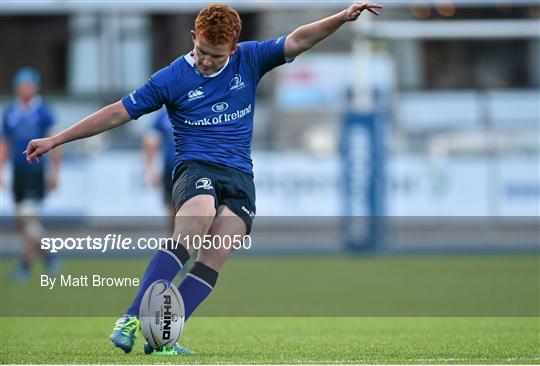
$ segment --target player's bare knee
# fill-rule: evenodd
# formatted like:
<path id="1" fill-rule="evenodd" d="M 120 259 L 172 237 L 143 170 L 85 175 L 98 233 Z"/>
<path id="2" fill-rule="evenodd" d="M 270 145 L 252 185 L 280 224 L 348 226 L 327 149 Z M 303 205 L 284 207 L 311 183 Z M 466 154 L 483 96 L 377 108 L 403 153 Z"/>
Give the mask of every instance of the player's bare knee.
<path id="1" fill-rule="evenodd" d="M 198 195 L 187 200 L 180 208 L 176 214 L 177 217 L 214 217 L 216 214 L 215 203 L 214 196 L 205 194 L 203 195 Z"/>

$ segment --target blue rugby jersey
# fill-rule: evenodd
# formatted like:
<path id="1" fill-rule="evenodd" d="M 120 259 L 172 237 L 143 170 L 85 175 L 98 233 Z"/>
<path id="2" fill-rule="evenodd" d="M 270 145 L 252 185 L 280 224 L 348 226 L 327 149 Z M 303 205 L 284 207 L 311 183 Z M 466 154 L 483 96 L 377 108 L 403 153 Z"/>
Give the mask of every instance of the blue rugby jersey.
<path id="1" fill-rule="evenodd" d="M 152 125 L 152 129 L 159 134 L 162 156 L 163 157 L 164 171 L 168 179 L 172 179 L 172 173 L 174 168 L 175 160 L 175 146 L 173 136 L 173 130 L 167 114 L 165 110 L 162 110 L 159 115 L 154 121 Z"/>
<path id="2" fill-rule="evenodd" d="M 194 58 L 189 54 L 182 56 L 163 69 L 155 73 L 142 87 L 123 97 L 122 101 L 131 118 L 136 119 L 142 115 L 156 110 L 165 105 L 172 125 L 176 151 L 175 164 L 192 159 L 196 159 L 232 167 L 248 173 L 252 174 L 251 146 L 256 89 L 261 77 L 270 70 L 285 63 L 284 49 L 285 37 L 262 42 L 252 41 L 240 43 L 238 49 L 228 60 L 225 66 L 213 75 L 204 77 L 197 71 Z"/>
<path id="3" fill-rule="evenodd" d="M 28 108 L 23 108 L 17 100 L 8 105 L 3 115 L 2 124 L 2 138 L 6 138 L 10 145 L 10 154 L 12 163 L 14 167 L 38 171 L 44 168 L 46 160 L 44 156 L 40 157 L 40 163 L 28 164 L 25 156 L 22 152 L 26 149 L 28 142 L 33 139 L 46 137 L 54 123 L 53 116 L 48 106 L 44 103 L 40 97 L 35 97 Z"/>

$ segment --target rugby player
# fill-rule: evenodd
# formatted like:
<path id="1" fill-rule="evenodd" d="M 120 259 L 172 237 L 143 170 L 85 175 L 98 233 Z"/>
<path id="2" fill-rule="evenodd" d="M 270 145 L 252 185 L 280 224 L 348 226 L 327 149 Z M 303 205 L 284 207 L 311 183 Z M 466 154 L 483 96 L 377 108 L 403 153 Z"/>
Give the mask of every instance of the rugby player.
<path id="1" fill-rule="evenodd" d="M 45 262 L 47 273 L 53 277 L 58 270 L 58 259 L 52 254 L 45 251 L 40 251 L 38 246 L 44 230 L 38 218 L 40 204 L 48 191 L 55 189 L 58 183 L 60 159 L 59 149 L 52 154 L 51 163 L 48 167 L 45 161 L 38 165 L 28 165 L 24 155 L 20 153 L 32 139 L 45 137 L 51 134 L 54 118 L 51 110 L 38 93 L 40 82 L 40 75 L 38 71 L 29 67 L 24 67 L 17 71 L 13 79 L 13 86 L 15 90 L 16 99 L 5 108 L 2 118 L 2 132 L 0 136 L 0 172 L 9 154 L 12 171 L 12 190 L 15 203 L 16 219 L 24 238 L 24 248 L 19 264 L 11 274 L 11 279 L 16 282 L 22 282 L 27 280 L 29 276 L 33 259 L 38 251 L 42 256 Z M 0 174 L 0 186 L 3 186 L 3 174 Z"/>
<path id="2" fill-rule="evenodd" d="M 175 168 L 173 175 L 173 201 L 176 213 L 173 238 L 203 236 L 207 234 L 220 237 L 249 234 L 256 211 L 251 155 L 251 146 L 256 87 L 263 76 L 275 67 L 289 62 L 335 32 L 345 23 L 357 20 L 364 9 L 378 16 L 381 5 L 368 2 L 354 4 L 340 12 L 315 22 L 298 27 L 288 35 L 262 42 L 254 41 L 238 43 L 241 26 L 241 20 L 237 12 L 229 6 L 218 4 L 207 5 L 197 16 L 194 29 L 191 33 L 194 49 L 154 74 L 143 86 L 53 137 L 31 141 L 25 152 L 29 163 L 53 148 L 66 142 L 95 135 L 165 106 L 173 128 L 176 150 Z M 172 238 L 166 247 L 157 251 L 150 261 L 143 276 L 138 293 L 123 318 L 118 320 L 111 336 L 112 343 L 126 352 L 131 351 L 140 326 L 137 316 L 141 299 L 149 285 L 160 278 L 172 281 L 190 257 L 189 244 L 181 240 L 178 246 Z M 217 249 L 199 249 L 196 262 L 178 286 L 184 302 L 186 320 L 214 288 L 221 268 L 233 250 L 221 247 Z M 170 349 L 153 350 L 146 343 L 144 350 L 147 354 L 177 354 L 190 352 L 176 345 Z"/>

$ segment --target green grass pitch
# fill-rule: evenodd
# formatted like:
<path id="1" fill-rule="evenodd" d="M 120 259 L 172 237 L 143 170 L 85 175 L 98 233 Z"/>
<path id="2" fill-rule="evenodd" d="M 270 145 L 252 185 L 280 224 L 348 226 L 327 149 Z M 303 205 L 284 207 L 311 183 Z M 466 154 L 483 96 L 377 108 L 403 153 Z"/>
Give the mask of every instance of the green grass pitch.
<path id="1" fill-rule="evenodd" d="M 505 363 L 526 364 L 536 364 L 540 362 L 539 351 L 538 318 L 216 318 L 192 318 L 186 326 L 181 343 L 196 353 L 189 356 L 145 356 L 142 351 L 143 341 L 139 339 L 134 350 L 129 355 L 113 348 L 108 339 L 115 318 L 6 318 L 2 320 L 1 363 L 62 364 L 121 364 L 160 363 L 171 364 L 224 363 L 243 364 L 248 363 L 295 364 L 356 363 L 474 364 L 478 363 L 495 364 Z"/>
<path id="2" fill-rule="evenodd" d="M 315 364 L 540 364 L 540 319 L 538 315 L 539 271 L 538 256 L 451 256 L 387 257 L 277 257 L 233 258 L 225 267 L 216 290 L 187 323 L 180 343 L 194 351 L 195 355 L 166 357 L 146 356 L 142 353 L 143 339 L 139 338 L 132 353 L 126 354 L 112 347 L 109 338 L 114 322 L 133 296 L 134 288 L 111 289 L 68 288 L 51 291 L 40 288 L 38 273 L 25 286 L 9 283 L 8 273 L 14 265 L 13 259 L 0 261 L 1 280 L 0 364 Z M 119 260 L 115 258 L 85 260 L 67 257 L 64 264 L 64 273 L 139 276 L 147 261 L 141 258 Z"/>

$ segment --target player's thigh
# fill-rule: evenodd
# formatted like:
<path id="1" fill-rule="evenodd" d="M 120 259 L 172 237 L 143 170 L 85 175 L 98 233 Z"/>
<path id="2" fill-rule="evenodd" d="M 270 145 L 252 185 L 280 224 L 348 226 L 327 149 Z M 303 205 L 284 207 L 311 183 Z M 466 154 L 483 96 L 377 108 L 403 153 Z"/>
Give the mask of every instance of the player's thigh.
<path id="1" fill-rule="evenodd" d="M 225 204 L 218 207 L 218 215 L 213 221 L 208 234 L 212 235 L 213 246 L 208 249 L 199 248 L 197 260 L 219 272 L 219 270 L 234 250 L 232 245 L 235 237 L 243 237 L 247 231 L 247 226 L 245 222 L 228 207 Z M 218 238 L 213 238 L 217 236 Z"/>
<path id="2" fill-rule="evenodd" d="M 215 202 L 215 198 L 211 195 L 205 194 L 201 194 L 190 198 L 183 203 L 176 213 L 174 221 L 174 238 L 178 239 L 178 238 L 182 239 L 186 237 L 203 236 L 207 234 L 216 215 Z"/>

